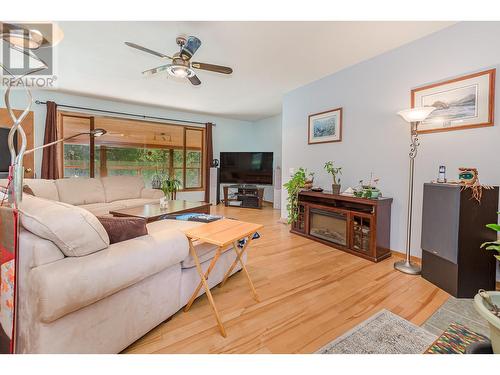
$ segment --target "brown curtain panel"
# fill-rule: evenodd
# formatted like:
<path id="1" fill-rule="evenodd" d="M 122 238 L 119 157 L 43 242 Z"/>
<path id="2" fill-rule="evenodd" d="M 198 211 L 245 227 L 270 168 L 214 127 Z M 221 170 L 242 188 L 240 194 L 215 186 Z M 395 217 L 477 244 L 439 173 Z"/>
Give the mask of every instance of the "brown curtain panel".
<path id="1" fill-rule="evenodd" d="M 57 156 L 58 154 L 57 149 L 58 145 L 52 145 L 54 146 L 47 147 L 43 149 L 42 165 L 41 170 L 41 178 L 46 179 L 60 179 Z M 57 121 L 57 103 L 49 101 L 45 104 L 47 108 L 46 113 L 45 131 L 44 140 L 44 144 L 50 143 L 58 140 Z"/>
<path id="2" fill-rule="evenodd" d="M 205 180 L 205 202 L 209 202 L 210 198 L 210 169 L 213 159 L 213 142 L 212 133 L 213 123 L 206 123 L 206 157 L 207 163 L 206 161 Z"/>

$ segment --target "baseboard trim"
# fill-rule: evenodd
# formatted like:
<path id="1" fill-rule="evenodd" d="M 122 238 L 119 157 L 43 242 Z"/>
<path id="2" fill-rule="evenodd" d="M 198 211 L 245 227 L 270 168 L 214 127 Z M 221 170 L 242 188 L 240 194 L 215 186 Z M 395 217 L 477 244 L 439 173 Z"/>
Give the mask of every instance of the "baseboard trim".
<path id="1" fill-rule="evenodd" d="M 393 250 L 391 250 L 391 253 L 393 257 L 405 259 L 406 255 L 405 253 Z M 410 261 L 421 265 L 422 259 L 416 256 L 410 256 Z"/>

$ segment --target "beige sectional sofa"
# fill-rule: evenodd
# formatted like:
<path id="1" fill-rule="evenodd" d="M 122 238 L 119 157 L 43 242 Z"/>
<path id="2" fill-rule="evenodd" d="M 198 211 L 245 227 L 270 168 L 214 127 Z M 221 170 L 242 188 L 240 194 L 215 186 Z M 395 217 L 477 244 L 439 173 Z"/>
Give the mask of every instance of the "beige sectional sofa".
<path id="1" fill-rule="evenodd" d="M 183 307 L 198 284 L 199 278 L 188 250 L 188 242 L 181 229 L 204 224 L 171 220 L 158 221 L 148 224 L 148 235 L 109 245 L 108 235 L 93 213 L 105 213 L 111 207 L 140 203 L 155 199 L 156 192 L 145 189 L 143 184 L 128 177 L 114 177 L 97 180 L 83 179 L 49 181 L 39 180 L 26 180 L 36 197 L 24 195 L 21 210 L 19 297 L 17 351 L 21 353 L 118 353 Z M 228 251 L 221 256 L 208 280 L 210 287 L 217 285 L 235 258 L 234 251 Z M 201 243 L 197 248 L 205 271 L 215 253 L 215 247 Z"/>
<path id="2" fill-rule="evenodd" d="M 143 205 L 150 203 L 158 203 L 160 198 L 163 197 L 163 191 L 146 188 L 143 179 L 139 176 L 112 176 L 100 178 L 70 178 L 54 180 L 36 179 L 25 179 L 24 184 L 29 186 L 37 197 L 45 198 L 51 200 L 58 201 L 82 207 L 98 216 L 107 214 L 109 211 Z M 7 180 L 0 180 L 0 186 L 6 186 Z"/>

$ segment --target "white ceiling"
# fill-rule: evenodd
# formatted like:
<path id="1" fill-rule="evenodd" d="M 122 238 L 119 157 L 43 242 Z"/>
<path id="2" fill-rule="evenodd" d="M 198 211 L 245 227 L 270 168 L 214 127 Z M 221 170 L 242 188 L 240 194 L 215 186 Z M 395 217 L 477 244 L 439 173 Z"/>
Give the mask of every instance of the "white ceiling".
<path id="1" fill-rule="evenodd" d="M 449 26 L 449 22 L 170 22 L 59 22 L 66 35 L 58 47 L 58 88 L 63 91 L 147 104 L 188 111 L 205 113 L 245 120 L 257 120 L 280 113 L 282 96 L 293 89 Z M 198 70 L 198 76 L 203 83 L 197 88 L 186 81 L 174 79 L 165 73 L 149 77 L 142 76 L 141 71 L 163 64 L 161 59 L 124 46 L 123 41 L 130 41 L 169 55 L 177 51 L 175 39 L 178 35 L 194 35 L 202 40 L 202 45 L 192 60 L 229 66 L 235 70 L 231 76 Z"/>

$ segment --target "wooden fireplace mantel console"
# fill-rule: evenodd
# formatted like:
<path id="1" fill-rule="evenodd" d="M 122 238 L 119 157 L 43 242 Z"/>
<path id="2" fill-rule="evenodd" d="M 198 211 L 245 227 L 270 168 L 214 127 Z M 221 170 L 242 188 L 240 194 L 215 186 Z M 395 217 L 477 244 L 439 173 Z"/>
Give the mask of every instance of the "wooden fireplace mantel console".
<path id="1" fill-rule="evenodd" d="M 390 256 L 390 231 L 392 198 L 366 199 L 343 195 L 338 195 L 327 192 L 304 191 L 299 193 L 298 202 L 299 215 L 297 221 L 291 225 L 291 232 L 336 248 L 375 262 L 380 261 Z"/>

